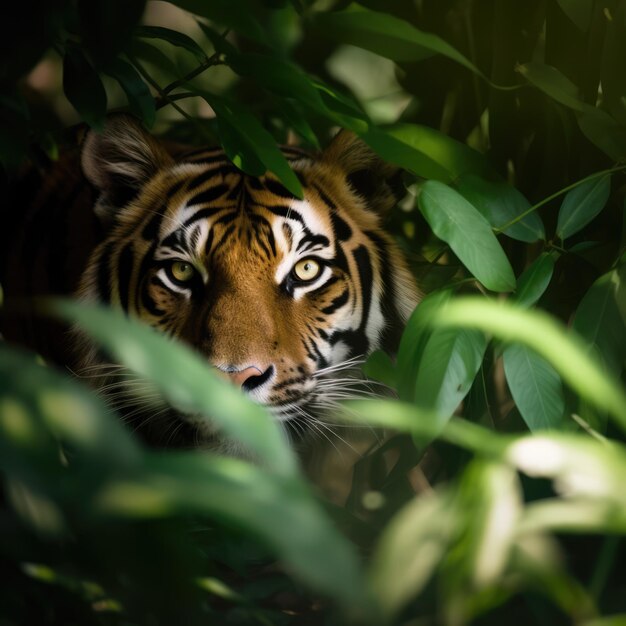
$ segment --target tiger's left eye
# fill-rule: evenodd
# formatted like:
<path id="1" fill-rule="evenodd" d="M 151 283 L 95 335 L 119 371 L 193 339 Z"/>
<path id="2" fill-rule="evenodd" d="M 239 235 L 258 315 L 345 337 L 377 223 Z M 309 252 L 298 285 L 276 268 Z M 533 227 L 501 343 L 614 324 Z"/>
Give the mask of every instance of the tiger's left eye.
<path id="1" fill-rule="evenodd" d="M 310 258 L 300 260 L 300 261 L 295 264 L 292 271 L 295 279 L 304 282 L 309 282 L 317 278 L 320 274 L 322 270 L 322 266 L 317 260 Z"/>
<path id="2" fill-rule="evenodd" d="M 195 270 L 192 264 L 186 262 L 180 261 L 174 261 L 170 267 L 170 271 L 173 278 L 177 281 L 183 283 L 189 282 L 193 278 L 195 274 Z"/>

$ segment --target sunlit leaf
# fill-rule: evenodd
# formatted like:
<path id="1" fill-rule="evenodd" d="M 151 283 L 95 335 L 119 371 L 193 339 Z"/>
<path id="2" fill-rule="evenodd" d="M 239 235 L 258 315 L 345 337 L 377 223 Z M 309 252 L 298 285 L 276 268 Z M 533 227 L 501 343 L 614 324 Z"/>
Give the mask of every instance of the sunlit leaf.
<path id="1" fill-rule="evenodd" d="M 455 184 L 458 191 L 483 215 L 488 219 L 493 228 L 497 228 L 510 222 L 529 209 L 531 205 L 525 197 L 515 188 L 504 182 L 492 182 L 471 174 L 463 177 Z M 505 235 L 517 240 L 531 243 L 541 239 L 545 239 L 545 232 L 543 224 L 536 211 L 525 216 L 520 220 L 502 231 Z"/>
<path id="2" fill-rule="evenodd" d="M 457 511 L 456 503 L 449 492 L 436 492 L 417 497 L 398 512 L 386 527 L 376 547 L 371 563 L 369 575 L 370 588 L 382 607 L 385 614 L 390 617 L 398 612 L 423 589 L 440 563 L 450 543 L 461 520 L 461 511 Z"/>
<path id="3" fill-rule="evenodd" d="M 522 310 L 506 302 L 474 297 L 457 298 L 441 308 L 430 322 L 436 327 L 446 327 L 450 326 L 479 329 L 507 342 L 519 342 L 534 350 L 554 367 L 564 381 L 576 392 L 600 408 L 608 411 L 626 431 L 626 395 L 619 382 L 607 373 L 597 360 L 589 354 L 580 336 L 566 329 L 548 314 L 535 310 Z"/>
<path id="4" fill-rule="evenodd" d="M 448 243 L 456 255 L 472 274 L 488 289 L 501 292 L 512 291 L 515 286 L 515 279 L 509 262 L 486 219 L 466 200 L 455 190 L 437 181 L 431 181 L 421 184 L 418 195 L 418 207 L 437 236 Z"/>
<path id="5" fill-rule="evenodd" d="M 368 377 L 381 382 L 392 388 L 396 388 L 397 384 L 397 376 L 394 364 L 390 357 L 384 351 L 378 350 L 370 355 L 363 367 L 364 374 Z"/>
<path id="6" fill-rule="evenodd" d="M 610 194 L 610 174 L 594 178 L 571 189 L 565 196 L 559 211 L 556 235 L 560 238 L 565 239 L 579 231 L 598 215 L 605 205 Z"/>
<path id="7" fill-rule="evenodd" d="M 63 87 L 66 97 L 82 118 L 92 127 L 99 130 L 103 128 L 107 105 L 107 96 L 100 77 L 83 53 L 77 46 L 68 44 L 63 61 Z"/>
<path id="8" fill-rule="evenodd" d="M 534 305 L 542 296 L 549 284 L 553 274 L 554 268 L 554 259 L 552 255 L 548 253 L 542 253 L 521 275 L 517 281 L 517 287 L 514 296 L 515 301 L 519 306 L 530 307 Z"/>
<path id="9" fill-rule="evenodd" d="M 346 608 L 359 613 L 371 610 L 355 550 L 333 527 L 303 482 L 292 477 L 280 476 L 237 459 L 199 454 L 171 453 L 149 456 L 144 473 L 137 479 L 111 481 L 91 497 L 90 506 L 96 514 L 135 519 L 147 519 L 170 516 L 174 514 L 210 515 L 262 539 L 302 582 L 335 599 Z"/>
<path id="10" fill-rule="evenodd" d="M 562 425 L 565 404 L 561 379 L 554 369 L 542 358 L 533 351 L 522 345 L 513 344 L 506 347 L 503 352 L 503 359 L 506 378 L 509 388 L 522 417 L 530 430 L 535 431 L 543 429 L 559 429 Z"/>
<path id="11" fill-rule="evenodd" d="M 398 62 L 423 60 L 434 55 L 442 55 L 462 65 L 478 75 L 483 76 L 476 66 L 452 46 L 438 36 L 418 30 L 408 22 L 386 13 L 368 10 L 353 4 L 345 11 L 317 13 L 315 23 L 320 33 L 346 44 L 352 44 Z"/>
<path id="12" fill-rule="evenodd" d="M 450 183 L 466 173 L 490 178 L 497 176 L 484 156 L 465 145 L 432 128 L 414 124 L 399 124 L 384 129 L 372 128 L 361 137 L 386 160 L 396 164 L 424 178 Z"/>
<path id="13" fill-rule="evenodd" d="M 63 301 L 56 304 L 54 308 L 60 315 L 77 322 L 80 327 L 106 349 L 116 360 L 156 385 L 172 405 L 183 412 L 203 415 L 222 430 L 223 434 L 242 443 L 248 450 L 256 454 L 270 467 L 287 474 L 294 474 L 297 470 L 296 461 L 280 426 L 269 417 L 261 407 L 248 400 L 240 391 L 218 379 L 201 358 L 189 349 L 133 319 L 129 319 L 120 312 Z"/>
<path id="14" fill-rule="evenodd" d="M 589 108 L 583 114 L 578 117 L 578 124 L 583 134 L 596 146 L 606 154 L 614 161 L 622 161 L 626 160 L 626 128 L 606 112 L 598 108 Z"/>

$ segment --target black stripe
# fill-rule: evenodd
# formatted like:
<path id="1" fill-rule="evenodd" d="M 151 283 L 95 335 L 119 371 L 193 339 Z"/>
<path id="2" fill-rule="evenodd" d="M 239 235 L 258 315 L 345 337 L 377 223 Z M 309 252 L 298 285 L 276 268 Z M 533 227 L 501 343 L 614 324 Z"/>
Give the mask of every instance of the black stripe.
<path id="1" fill-rule="evenodd" d="M 296 211 L 285 206 L 279 205 L 259 205 L 274 214 L 281 217 L 286 218 L 292 219 L 304 225 L 304 221 L 300 214 Z"/>
<path id="2" fill-rule="evenodd" d="M 336 211 L 331 211 L 331 219 L 333 231 L 336 237 L 340 241 L 347 241 L 352 235 L 352 230 L 348 224 L 338 215 Z"/>
<path id="3" fill-rule="evenodd" d="M 176 181 L 165 194 L 167 199 L 169 200 L 179 192 L 180 190 L 184 185 L 186 181 L 183 179 Z"/>
<path id="4" fill-rule="evenodd" d="M 349 296 L 349 290 L 345 289 L 340 295 L 333 299 L 330 305 L 321 310 L 322 313 L 328 315 L 334 313 L 338 309 L 346 304 L 348 300 Z"/>
<path id="5" fill-rule="evenodd" d="M 153 241 L 157 239 L 164 213 L 166 209 L 162 207 L 161 211 L 156 213 L 152 215 L 146 223 L 141 233 L 142 238 L 147 241 Z"/>
<path id="6" fill-rule="evenodd" d="M 226 193 L 230 188 L 224 183 L 209 188 L 204 191 L 199 193 L 186 202 L 188 207 L 200 204 L 206 204 L 214 201 Z"/>
<path id="7" fill-rule="evenodd" d="M 316 245 L 329 246 L 330 242 L 326 236 L 322 235 L 310 235 L 301 239 L 297 247 L 298 251 L 302 250 L 306 250 Z"/>
<path id="8" fill-rule="evenodd" d="M 264 182 L 267 189 L 274 194 L 282 198 L 289 199 L 297 199 L 295 195 L 290 191 L 282 184 L 278 181 L 271 178 L 266 178 Z"/>
<path id="9" fill-rule="evenodd" d="M 188 183 L 187 191 L 191 192 L 210 180 L 216 176 L 217 168 L 213 169 L 210 169 L 200 174 L 194 179 Z"/>
<path id="10" fill-rule="evenodd" d="M 314 188 L 324 203 L 332 210 L 336 210 L 336 205 L 320 187 L 317 184 L 313 184 Z"/>

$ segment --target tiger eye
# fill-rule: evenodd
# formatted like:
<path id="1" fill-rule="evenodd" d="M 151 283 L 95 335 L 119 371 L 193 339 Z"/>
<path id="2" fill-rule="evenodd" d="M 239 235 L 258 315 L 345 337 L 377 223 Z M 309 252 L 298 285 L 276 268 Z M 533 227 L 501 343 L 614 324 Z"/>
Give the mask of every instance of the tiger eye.
<path id="1" fill-rule="evenodd" d="M 195 273 L 194 267 L 189 263 L 181 261 L 174 261 L 171 266 L 171 273 L 174 279 L 180 282 L 186 282 L 190 281 L 193 277 Z"/>
<path id="2" fill-rule="evenodd" d="M 311 281 L 318 277 L 321 272 L 322 267 L 320 263 L 310 257 L 302 260 L 295 264 L 293 271 L 294 277 L 299 280 L 305 282 Z"/>

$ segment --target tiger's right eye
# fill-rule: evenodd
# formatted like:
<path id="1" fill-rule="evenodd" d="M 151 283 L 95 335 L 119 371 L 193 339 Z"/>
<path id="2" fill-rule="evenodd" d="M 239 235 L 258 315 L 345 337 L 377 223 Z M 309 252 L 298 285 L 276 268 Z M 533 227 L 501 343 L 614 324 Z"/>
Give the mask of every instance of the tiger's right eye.
<path id="1" fill-rule="evenodd" d="M 180 283 L 187 283 L 193 279 L 196 271 L 192 264 L 182 261 L 174 261 L 169 267 L 170 273 L 173 279 Z"/>

